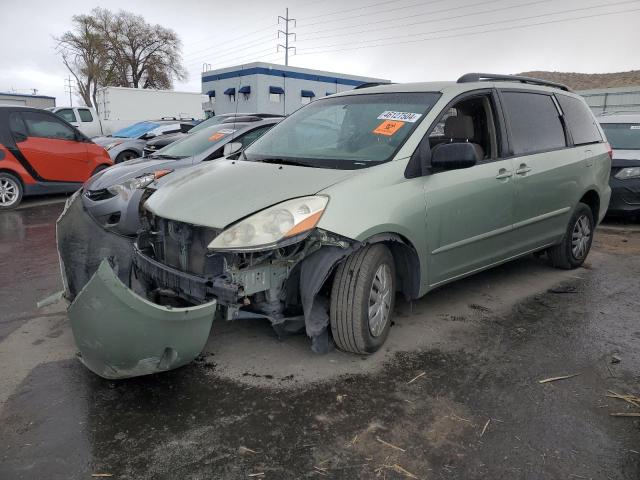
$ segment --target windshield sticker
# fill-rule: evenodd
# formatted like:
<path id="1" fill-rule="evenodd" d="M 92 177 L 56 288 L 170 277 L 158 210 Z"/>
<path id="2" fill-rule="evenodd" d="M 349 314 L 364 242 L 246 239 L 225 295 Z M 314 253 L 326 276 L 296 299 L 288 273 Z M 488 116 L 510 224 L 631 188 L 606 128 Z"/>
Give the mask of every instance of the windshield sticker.
<path id="1" fill-rule="evenodd" d="M 209 137 L 210 142 L 211 141 L 216 141 L 221 139 L 222 138 L 226 135 L 231 134 L 235 132 L 235 130 L 231 129 L 221 129 Z"/>
<path id="2" fill-rule="evenodd" d="M 631 124 L 630 129 L 640 129 L 640 125 L 632 125 Z"/>
<path id="3" fill-rule="evenodd" d="M 394 120 L 413 123 L 417 121 L 422 115 L 422 114 L 407 112 L 389 111 L 385 111 L 377 117 L 377 119 L 384 120 Z"/>
<path id="4" fill-rule="evenodd" d="M 395 134 L 405 123 L 400 121 L 384 120 L 375 130 L 374 128 L 373 133 L 380 135 L 391 136 Z"/>

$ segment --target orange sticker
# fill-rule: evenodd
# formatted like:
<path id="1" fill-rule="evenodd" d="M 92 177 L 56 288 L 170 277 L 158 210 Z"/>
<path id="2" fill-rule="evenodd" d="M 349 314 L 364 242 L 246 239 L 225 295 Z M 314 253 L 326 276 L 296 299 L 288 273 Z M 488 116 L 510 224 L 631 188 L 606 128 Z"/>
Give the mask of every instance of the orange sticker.
<path id="1" fill-rule="evenodd" d="M 225 135 L 226 134 L 221 132 L 217 132 L 215 133 L 209 137 L 209 140 L 212 141 L 216 141 L 224 137 Z"/>
<path id="2" fill-rule="evenodd" d="M 405 122 L 389 120 L 384 120 L 375 130 L 374 128 L 373 133 L 381 135 L 390 136 L 394 135 L 404 124 Z"/>

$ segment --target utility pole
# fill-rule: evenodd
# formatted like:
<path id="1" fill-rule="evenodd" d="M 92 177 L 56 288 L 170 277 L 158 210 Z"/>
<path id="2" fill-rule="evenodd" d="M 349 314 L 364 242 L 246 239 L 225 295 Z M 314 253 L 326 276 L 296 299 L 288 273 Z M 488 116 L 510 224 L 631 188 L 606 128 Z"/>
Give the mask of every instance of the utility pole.
<path id="1" fill-rule="evenodd" d="M 72 101 L 72 83 L 73 81 L 69 75 L 67 79 L 65 79 L 65 93 L 68 89 L 69 96 L 70 106 L 73 106 Z"/>
<path id="2" fill-rule="evenodd" d="M 278 16 L 278 25 L 280 25 L 280 20 L 284 21 L 284 26 L 285 30 L 278 30 L 278 38 L 280 38 L 280 34 L 283 34 L 285 38 L 285 45 L 278 44 L 277 51 L 280 51 L 281 46 L 285 51 L 285 66 L 288 66 L 289 50 L 294 50 L 294 54 L 297 47 L 289 46 L 289 37 L 294 35 L 294 42 L 297 38 L 295 33 L 289 33 L 289 23 L 293 22 L 295 28 L 297 25 L 295 19 L 289 17 L 289 10 L 290 9 L 286 8 L 286 17 Z"/>

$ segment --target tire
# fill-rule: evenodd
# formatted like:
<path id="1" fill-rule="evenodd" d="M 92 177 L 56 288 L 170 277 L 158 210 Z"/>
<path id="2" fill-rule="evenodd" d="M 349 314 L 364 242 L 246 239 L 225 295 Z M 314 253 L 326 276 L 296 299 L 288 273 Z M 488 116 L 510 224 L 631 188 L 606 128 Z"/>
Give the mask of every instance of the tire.
<path id="1" fill-rule="evenodd" d="M 384 244 L 374 244 L 362 248 L 352 254 L 338 266 L 332 285 L 330 308 L 330 323 L 334 341 L 341 350 L 358 354 L 369 354 L 378 350 L 385 343 L 390 328 L 395 300 L 395 267 L 392 254 Z M 380 315 L 369 320 L 370 301 L 381 287 L 382 291 L 377 298 L 378 311 Z M 381 282 L 382 277 L 386 278 L 386 282 Z"/>
<path id="2" fill-rule="evenodd" d="M 130 150 L 126 150 L 124 151 L 119 153 L 114 161 L 114 163 L 118 164 L 119 163 L 137 158 L 140 156 L 135 152 Z"/>
<path id="3" fill-rule="evenodd" d="M 595 224 L 592 211 L 586 204 L 579 202 L 569 222 L 564 236 L 560 244 L 550 247 L 547 252 L 550 264 L 555 268 L 566 269 L 573 269 L 582 265 L 589 253 L 593 238 Z"/>
<path id="4" fill-rule="evenodd" d="M 9 210 L 18 206 L 21 202 L 23 195 L 23 188 L 22 183 L 18 177 L 6 172 L 0 172 L 0 210 Z"/>
<path id="5" fill-rule="evenodd" d="M 93 176 L 102 171 L 109 167 L 108 166 L 103 164 L 104 165 L 99 165 L 99 166 L 95 168 L 91 175 L 92 176 Z"/>

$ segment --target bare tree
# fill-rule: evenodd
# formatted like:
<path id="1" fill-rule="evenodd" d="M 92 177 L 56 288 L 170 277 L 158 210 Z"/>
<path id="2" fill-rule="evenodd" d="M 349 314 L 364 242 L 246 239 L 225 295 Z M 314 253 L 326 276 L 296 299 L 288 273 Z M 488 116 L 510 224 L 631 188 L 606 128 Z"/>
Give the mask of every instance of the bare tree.
<path id="1" fill-rule="evenodd" d="M 183 80 L 188 76 L 181 62 L 181 41 L 173 30 L 157 25 L 152 25 L 146 22 L 143 17 L 123 10 L 115 14 L 106 9 L 94 8 L 90 15 L 77 15 L 73 17 L 74 28 L 56 39 L 57 49 L 61 55 L 64 63 L 76 79 L 80 95 L 88 106 L 95 106 L 96 89 L 100 86 L 119 86 L 143 88 L 171 89 L 174 80 Z"/>

